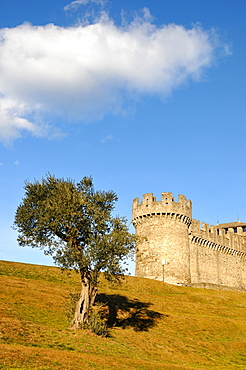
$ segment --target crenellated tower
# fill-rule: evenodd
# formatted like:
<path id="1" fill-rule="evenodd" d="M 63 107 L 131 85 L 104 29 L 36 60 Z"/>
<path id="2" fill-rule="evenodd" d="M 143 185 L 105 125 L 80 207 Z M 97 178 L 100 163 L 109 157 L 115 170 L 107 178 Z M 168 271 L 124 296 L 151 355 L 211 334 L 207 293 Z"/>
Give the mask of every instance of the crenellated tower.
<path id="1" fill-rule="evenodd" d="M 190 268 L 190 242 L 189 238 L 190 230 L 189 228 L 192 221 L 192 204 L 190 200 L 187 200 L 185 196 L 179 194 L 178 202 L 175 202 L 172 193 L 167 192 L 163 192 L 161 201 L 157 201 L 152 193 L 144 194 L 141 204 L 138 197 L 133 201 L 132 214 L 132 219 L 137 235 L 144 237 L 138 244 L 136 256 L 136 276 L 141 277 L 145 277 L 158 280 L 163 280 L 168 283 L 185 285 L 191 283 Z"/>

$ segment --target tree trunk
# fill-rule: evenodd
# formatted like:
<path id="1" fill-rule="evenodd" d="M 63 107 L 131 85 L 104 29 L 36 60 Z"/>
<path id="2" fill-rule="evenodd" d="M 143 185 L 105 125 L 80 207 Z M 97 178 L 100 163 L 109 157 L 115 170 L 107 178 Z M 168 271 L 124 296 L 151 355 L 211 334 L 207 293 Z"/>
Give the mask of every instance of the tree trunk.
<path id="1" fill-rule="evenodd" d="M 85 324 L 88 322 L 89 314 L 91 308 L 94 304 L 95 300 L 98 290 L 96 286 L 91 282 L 91 277 L 89 274 L 83 273 L 81 271 L 81 283 L 82 281 L 81 293 L 75 309 L 74 317 L 72 321 L 72 327 L 73 329 L 77 329 L 81 327 L 81 325 Z"/>

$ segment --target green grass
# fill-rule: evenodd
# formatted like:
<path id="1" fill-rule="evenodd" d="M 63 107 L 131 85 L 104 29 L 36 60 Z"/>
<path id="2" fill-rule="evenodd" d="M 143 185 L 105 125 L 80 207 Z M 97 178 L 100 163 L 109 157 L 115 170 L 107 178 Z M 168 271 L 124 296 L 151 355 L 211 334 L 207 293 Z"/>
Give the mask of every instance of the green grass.
<path id="1" fill-rule="evenodd" d="M 59 268 L 0 261 L 0 369 L 36 369 L 40 370 L 59 369 L 137 369 L 141 370 L 176 369 L 231 369 L 246 369 L 246 293 L 172 286 L 161 282 L 139 278 L 128 277 L 119 285 L 109 283 L 102 278 L 99 289 L 98 302 L 110 325 L 110 337 L 106 338 L 99 337 L 87 330 L 81 331 L 70 330 L 67 315 L 71 295 L 80 290 L 79 276 L 73 272 L 69 275 L 61 272 Z"/>

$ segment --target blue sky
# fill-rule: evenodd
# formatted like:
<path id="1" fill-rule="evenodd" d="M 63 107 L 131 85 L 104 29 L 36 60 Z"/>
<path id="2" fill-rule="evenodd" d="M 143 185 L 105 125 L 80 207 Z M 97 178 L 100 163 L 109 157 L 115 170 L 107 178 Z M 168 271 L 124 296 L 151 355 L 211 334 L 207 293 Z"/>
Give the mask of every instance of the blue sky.
<path id="1" fill-rule="evenodd" d="M 0 246 L 0 259 L 41 264 L 52 264 L 51 259 L 38 250 L 18 247 L 15 231 L 11 229 L 15 211 L 23 196 L 24 180 L 39 180 L 48 173 L 78 181 L 84 176 L 92 175 L 96 189 L 115 191 L 119 197 L 115 212 L 128 218 L 130 225 L 132 200 L 152 191 L 159 201 L 162 192 L 172 192 L 175 198 L 181 193 L 193 201 L 193 218 L 212 224 L 246 220 L 245 120 L 246 116 L 245 100 L 246 86 L 245 68 L 246 62 L 246 0 L 179 0 L 91 1 L 1 0 L 0 25 Z M 130 268 L 134 274 L 134 267 L 131 263 Z"/>

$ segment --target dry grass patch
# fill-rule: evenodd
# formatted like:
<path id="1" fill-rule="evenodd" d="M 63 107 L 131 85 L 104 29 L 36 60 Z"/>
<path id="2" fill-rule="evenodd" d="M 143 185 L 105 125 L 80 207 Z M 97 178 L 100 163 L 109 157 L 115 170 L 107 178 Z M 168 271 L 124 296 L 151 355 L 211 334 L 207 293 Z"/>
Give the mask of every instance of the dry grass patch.
<path id="1" fill-rule="evenodd" d="M 79 276 L 73 273 L 68 277 L 57 268 L 0 261 L 0 272 L 1 276 L 0 297 L 1 301 L 0 310 L 0 369 L 9 369 L 128 369 L 154 370 L 161 369 L 216 369 L 220 370 L 245 369 L 246 359 L 246 293 L 210 290 L 172 286 L 161 282 L 138 278 L 128 277 L 120 285 L 110 284 L 102 278 L 97 302 L 110 328 L 110 338 L 101 338 L 87 331 L 74 331 L 68 329 L 67 311 L 69 304 L 69 296 L 80 288 Z"/>

